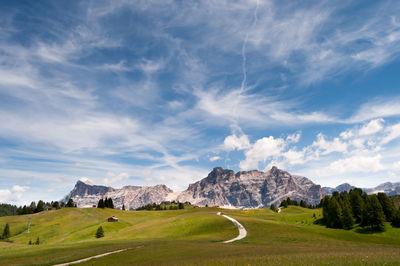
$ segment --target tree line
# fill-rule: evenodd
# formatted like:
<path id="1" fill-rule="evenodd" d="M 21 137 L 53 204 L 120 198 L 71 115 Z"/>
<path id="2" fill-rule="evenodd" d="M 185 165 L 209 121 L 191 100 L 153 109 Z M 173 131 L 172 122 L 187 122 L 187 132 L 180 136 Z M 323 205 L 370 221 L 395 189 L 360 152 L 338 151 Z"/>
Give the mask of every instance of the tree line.
<path id="1" fill-rule="evenodd" d="M 106 197 L 105 199 L 101 199 L 98 201 L 97 208 L 109 208 L 114 209 L 114 206 L 113 201 L 111 197 L 109 198 Z"/>
<path id="2" fill-rule="evenodd" d="M 185 204 L 188 205 L 190 205 L 190 203 L 184 203 L 177 201 L 173 201 L 171 202 L 163 202 L 159 204 L 154 203 L 145 205 L 136 209 L 137 211 L 146 210 L 151 211 L 156 210 L 154 211 L 165 210 L 174 210 L 183 209 L 185 208 Z"/>
<path id="3" fill-rule="evenodd" d="M 340 192 L 335 192 L 330 196 L 325 196 L 321 201 L 320 206 L 322 207 L 323 215 L 322 222 L 329 228 L 352 229 L 357 223 L 362 227 L 367 227 L 376 231 L 384 231 L 384 222 L 391 222 L 392 226 L 396 227 L 400 227 L 400 210 L 395 207 L 395 206 L 388 196 L 384 193 L 368 195 L 359 188 L 356 188 L 349 191 Z"/>
<path id="4" fill-rule="evenodd" d="M 30 205 L 26 205 L 17 207 L 16 205 L 4 204 L 0 204 L 0 216 L 10 216 L 21 215 L 38 213 L 49 209 L 58 209 L 66 207 L 76 207 L 76 205 L 71 198 L 67 203 L 55 201 L 49 202 L 45 202 L 41 200 L 40 199 L 37 203 L 34 201 L 31 202 Z"/>
<path id="5" fill-rule="evenodd" d="M 287 199 L 282 201 L 279 207 L 282 207 L 287 208 L 289 206 L 299 206 L 305 208 L 314 209 L 319 207 L 311 204 L 307 204 L 307 202 L 303 200 L 302 200 L 299 202 L 295 200 L 291 200 L 289 196 Z"/>

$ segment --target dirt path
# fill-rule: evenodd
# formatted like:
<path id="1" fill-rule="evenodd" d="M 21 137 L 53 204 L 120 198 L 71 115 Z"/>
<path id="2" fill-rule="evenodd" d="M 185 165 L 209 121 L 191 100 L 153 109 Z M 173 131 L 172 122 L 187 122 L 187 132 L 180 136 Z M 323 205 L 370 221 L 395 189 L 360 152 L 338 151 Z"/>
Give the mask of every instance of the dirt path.
<path id="1" fill-rule="evenodd" d="M 120 249 L 122 250 L 118 250 L 101 254 L 93 256 L 79 260 L 71 262 L 64 263 L 62 264 L 57 264 L 53 266 L 64 266 L 76 264 L 88 261 L 95 258 L 98 258 L 113 254 L 121 252 L 128 250 L 129 249 Z"/>
<path id="2" fill-rule="evenodd" d="M 229 243 L 245 238 L 247 236 L 247 232 L 246 230 L 237 220 L 226 215 L 222 215 L 221 212 L 218 212 L 217 215 L 220 215 L 228 219 L 233 222 L 238 229 L 239 231 L 239 235 L 235 238 L 222 242 L 223 243 Z"/>

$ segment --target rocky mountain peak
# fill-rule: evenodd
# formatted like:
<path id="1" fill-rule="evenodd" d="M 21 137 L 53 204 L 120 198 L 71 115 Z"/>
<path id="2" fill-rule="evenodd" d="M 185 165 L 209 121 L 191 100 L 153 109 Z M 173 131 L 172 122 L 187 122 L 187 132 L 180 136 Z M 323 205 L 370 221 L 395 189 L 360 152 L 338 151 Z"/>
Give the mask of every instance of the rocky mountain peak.
<path id="1" fill-rule="evenodd" d="M 324 194 L 320 186 L 315 184 L 305 177 L 293 176 L 286 172 L 275 167 L 266 172 L 256 170 L 248 171 L 240 171 L 235 174 L 234 171 L 217 167 L 210 172 L 207 177 L 193 184 L 189 185 L 188 189 L 178 196 L 178 200 L 183 201 L 189 201 L 193 204 L 210 206 L 217 205 L 227 207 L 239 207 L 254 208 L 268 206 L 273 203 L 278 204 L 284 199 L 288 197 L 297 200 L 303 200 L 313 204 L 319 203 Z"/>

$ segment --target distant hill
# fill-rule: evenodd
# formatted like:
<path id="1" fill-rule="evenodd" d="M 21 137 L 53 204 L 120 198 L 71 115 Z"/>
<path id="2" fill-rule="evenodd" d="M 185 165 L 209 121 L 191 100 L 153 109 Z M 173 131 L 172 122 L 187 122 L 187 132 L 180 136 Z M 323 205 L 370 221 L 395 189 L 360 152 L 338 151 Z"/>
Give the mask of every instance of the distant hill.
<path id="1" fill-rule="evenodd" d="M 366 193 L 371 194 L 375 194 L 379 192 L 383 192 L 387 194 L 389 196 L 396 195 L 400 195 L 400 182 L 393 183 L 389 182 L 388 182 L 381 184 L 373 188 L 362 188 Z M 350 191 L 348 190 L 352 189 L 356 187 L 346 183 L 340 185 L 335 188 L 328 187 L 324 187 L 322 188 L 325 193 L 329 195 L 330 195 L 335 191 L 341 192 L 346 191 Z"/>

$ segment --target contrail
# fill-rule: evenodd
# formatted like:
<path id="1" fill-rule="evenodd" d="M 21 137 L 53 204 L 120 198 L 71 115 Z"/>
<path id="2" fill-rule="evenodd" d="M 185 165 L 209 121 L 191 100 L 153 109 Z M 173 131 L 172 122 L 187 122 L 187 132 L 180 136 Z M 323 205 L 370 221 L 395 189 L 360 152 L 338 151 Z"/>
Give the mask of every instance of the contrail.
<path id="1" fill-rule="evenodd" d="M 240 134 L 244 134 L 243 133 L 238 123 L 236 117 L 237 110 L 237 106 L 238 106 L 241 94 L 244 92 L 247 86 L 247 67 L 246 48 L 249 36 L 249 31 L 247 31 L 246 34 L 245 38 L 243 42 L 241 51 L 242 57 L 242 71 L 243 77 L 240 88 L 239 93 L 237 96 L 237 101 L 236 99 L 233 112 L 234 122 L 233 120 L 232 130 L 235 134 L 238 130 Z M 259 0 L 257 0 L 256 4 L 256 8 L 255 8 L 253 17 L 253 22 L 250 28 L 252 28 L 256 26 L 258 19 L 257 14 L 259 6 Z"/>

